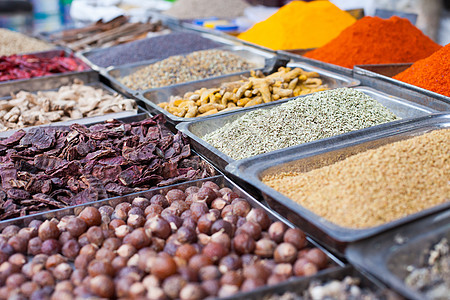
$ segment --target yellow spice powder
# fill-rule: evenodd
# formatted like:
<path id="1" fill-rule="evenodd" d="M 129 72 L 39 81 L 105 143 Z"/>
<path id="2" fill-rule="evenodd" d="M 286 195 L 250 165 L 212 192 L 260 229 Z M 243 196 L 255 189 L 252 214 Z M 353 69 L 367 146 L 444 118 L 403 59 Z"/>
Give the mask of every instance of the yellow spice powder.
<path id="1" fill-rule="evenodd" d="M 349 157 L 332 165 L 313 170 L 306 173 L 282 173 L 265 177 L 261 180 L 269 186 L 331 222 L 344 227 L 357 228 L 365 228 L 377 226 L 446 202 L 450 200 L 450 129 L 439 130 L 409 139 L 390 144 Z"/>
<path id="2" fill-rule="evenodd" d="M 279 9 L 276 13 L 264 21 L 258 23 L 245 32 L 241 33 L 237 38 L 276 50 L 300 49 L 315 48 L 323 46 L 341 33 L 346 28 L 354 23 L 356 19 L 346 12 L 341 10 L 329 1 L 314 1 L 309 3 L 301 1 L 293 1 Z"/>

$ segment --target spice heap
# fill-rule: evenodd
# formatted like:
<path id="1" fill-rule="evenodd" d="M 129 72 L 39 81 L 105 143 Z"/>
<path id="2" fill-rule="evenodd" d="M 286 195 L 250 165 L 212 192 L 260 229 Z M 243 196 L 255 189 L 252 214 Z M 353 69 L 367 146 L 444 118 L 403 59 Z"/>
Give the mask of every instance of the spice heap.
<path id="1" fill-rule="evenodd" d="M 174 55 L 178 55 L 188 53 L 195 51 L 210 49 L 219 47 L 224 45 L 203 37 L 197 33 L 179 32 L 173 33 L 154 37 L 132 42 L 122 45 L 114 46 L 87 54 L 86 57 L 93 63 L 102 67 L 116 66 L 148 60 L 157 59 L 163 59 Z"/>
<path id="2" fill-rule="evenodd" d="M 335 279 L 325 283 L 322 283 L 318 281 L 313 281 L 303 293 L 299 294 L 291 292 L 287 292 L 281 295 L 274 295 L 264 298 L 264 300 L 319 300 L 334 299 L 338 300 L 353 299 L 376 300 L 383 299 L 391 299 L 381 293 L 370 290 L 370 289 L 361 287 L 361 283 L 359 278 L 347 276 L 341 281 Z"/>
<path id="3" fill-rule="evenodd" d="M 297 172 L 268 175 L 261 179 L 264 183 L 322 217 L 340 226 L 354 228 L 368 228 L 383 224 L 449 201 L 450 189 L 449 181 L 450 177 L 450 130 L 438 130 L 406 140 L 386 145 L 379 148 L 360 153 L 331 165 L 304 173 Z"/>
<path id="4" fill-rule="evenodd" d="M 288 228 L 283 222 L 272 222 L 263 209 L 255 207 L 228 188 L 219 186 L 212 182 L 204 182 L 201 188 L 194 185 L 184 189 L 174 188 L 165 193 L 157 194 L 149 199 L 141 197 L 114 205 L 106 204 L 98 208 L 86 207 L 76 215 L 70 215 L 45 221 L 33 220 L 25 227 L 11 225 L 4 228 L 0 236 L 1 243 L 0 254 L 2 265 L 0 294 L 2 298 L 59 299 L 85 298 L 136 299 L 175 299 L 188 300 L 230 296 L 239 292 L 250 291 L 267 284 L 277 284 L 293 276 L 311 276 L 330 265 L 327 255 L 307 242 L 305 234 L 299 229 Z M 26 254 L 32 257 L 29 262 Z"/>
<path id="5" fill-rule="evenodd" d="M 80 28 L 64 30 L 50 35 L 49 38 L 53 43 L 67 47 L 75 51 L 85 50 L 95 48 L 109 47 L 145 38 L 149 32 L 161 32 L 165 27 L 159 22 L 153 23 L 149 22 L 145 23 L 129 23 L 128 17 L 120 16 L 107 22 L 99 21 L 93 24 Z"/>
<path id="6" fill-rule="evenodd" d="M 0 142 L 0 175 L 2 187 L 0 194 L 0 220 L 26 215 L 38 211 L 86 203 L 119 195 L 124 195 L 158 186 L 163 186 L 210 176 L 215 173 L 209 165 L 191 152 L 190 147 L 181 133 L 174 135 L 163 125 L 166 120 L 160 115 L 138 122 L 127 124 L 114 120 L 92 126 L 88 128 L 82 125 L 74 124 L 69 127 L 42 127 L 32 128 L 27 132 L 20 130 Z"/>
<path id="7" fill-rule="evenodd" d="M 315 1 L 311 2 L 293 1 L 279 9 L 276 13 L 264 21 L 256 24 L 251 28 L 245 32 L 240 34 L 237 38 L 259 45 L 276 50 L 299 49 L 304 49 L 320 47 L 339 35 L 340 32 L 357 21 L 348 13 L 341 10 L 329 1 Z"/>
<path id="8" fill-rule="evenodd" d="M 225 1 L 221 0 L 177 0 L 171 8 L 163 13 L 165 14 L 180 19 L 189 19 L 204 18 L 215 17 L 229 19 L 235 18 L 243 15 L 245 9 L 250 5 L 244 0 L 229 0 Z"/>
<path id="9" fill-rule="evenodd" d="M 260 104 L 328 89 L 323 83 L 316 72 L 306 72 L 299 68 L 288 68 L 282 67 L 277 71 L 265 77 L 261 71 L 251 71 L 251 77 L 239 81 L 223 83 L 219 88 L 204 88 L 191 92 L 185 93 L 183 97 L 177 96 L 171 96 L 169 102 L 163 102 L 158 105 L 176 116 L 188 118 L 205 116 L 217 113 Z"/>
<path id="10" fill-rule="evenodd" d="M 393 78 L 443 95 L 450 97 L 450 43 L 430 56 L 413 64 L 410 68 L 395 76 Z"/>
<path id="11" fill-rule="evenodd" d="M 347 87 L 338 89 L 320 92 L 290 101 L 270 109 L 259 109 L 249 112 L 220 128 L 202 137 L 207 142 L 235 160 L 241 159 L 264 153 L 329 137 L 395 120 L 398 119 L 395 115 L 375 100 L 361 92 Z"/>
<path id="12" fill-rule="evenodd" d="M 0 131 L 14 129 L 18 129 L 26 127 L 76 119 L 136 109 L 136 104 L 134 100 L 124 98 L 118 94 L 112 95 L 102 89 L 86 85 L 79 81 L 75 81 L 74 84 L 60 87 L 57 91 L 40 91 L 35 94 L 25 91 L 21 91 L 8 100 L 2 100 L 0 103 Z"/>
<path id="13" fill-rule="evenodd" d="M 337 37 L 322 47 L 306 53 L 305 57 L 311 58 L 348 68 L 353 68 L 354 65 L 371 64 L 410 63 L 429 56 L 442 47 L 426 36 L 417 28 L 411 24 L 409 20 L 394 16 L 387 20 L 377 17 L 364 17 L 346 29 Z"/>
<path id="14" fill-rule="evenodd" d="M 54 48 L 55 47 L 47 43 L 20 33 L 12 31 L 2 28 L 0 28 L 0 56 L 7 56 L 15 54 L 19 54 L 44 51 Z"/>
<path id="15" fill-rule="evenodd" d="M 424 266 L 410 266 L 412 269 L 409 274 L 405 279 L 406 284 L 416 290 L 424 294 L 425 298 L 430 299 L 446 299 L 450 293 L 450 250 L 447 238 L 443 238 L 439 243 L 435 244 L 432 249 L 427 249 L 425 264 Z M 416 258 L 416 261 L 422 261 L 422 258 Z"/>
<path id="16" fill-rule="evenodd" d="M 31 78 L 36 77 L 45 76 L 68 72 L 81 71 L 88 69 L 86 65 L 77 58 L 69 57 L 65 56 L 64 51 L 60 54 L 51 58 L 39 57 L 32 55 L 13 55 L 0 57 L 0 81 L 5 81 Z"/>
<path id="17" fill-rule="evenodd" d="M 219 50 L 205 50 L 191 53 L 184 56 L 173 56 L 143 68 L 129 75 L 118 79 L 121 83 L 134 90 L 141 90 L 161 87 L 218 76 L 245 71 L 257 67 L 261 67 L 249 62 L 237 55 L 227 51 Z"/>

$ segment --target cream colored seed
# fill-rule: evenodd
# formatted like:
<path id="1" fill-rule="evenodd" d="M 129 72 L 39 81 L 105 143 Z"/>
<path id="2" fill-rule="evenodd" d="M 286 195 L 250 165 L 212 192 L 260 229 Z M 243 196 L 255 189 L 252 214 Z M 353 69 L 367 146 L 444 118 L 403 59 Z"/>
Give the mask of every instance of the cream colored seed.
<path id="1" fill-rule="evenodd" d="M 357 228 L 365 228 L 377 226 L 409 215 L 446 202 L 450 201 L 450 129 L 439 130 L 357 154 L 331 165 L 303 173 L 298 172 L 282 173 L 267 176 L 262 179 L 264 183 L 297 202 L 303 206 L 331 222 L 344 227 Z"/>

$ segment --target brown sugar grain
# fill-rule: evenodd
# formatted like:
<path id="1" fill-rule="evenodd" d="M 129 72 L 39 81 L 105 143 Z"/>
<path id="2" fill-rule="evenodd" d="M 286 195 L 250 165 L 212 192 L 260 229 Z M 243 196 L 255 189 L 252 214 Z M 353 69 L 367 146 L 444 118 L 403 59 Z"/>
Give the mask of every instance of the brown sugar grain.
<path id="1" fill-rule="evenodd" d="M 344 227 L 357 228 L 365 228 L 377 226 L 406 216 L 446 202 L 450 200 L 450 129 L 436 130 L 435 131 L 387 145 L 351 156 L 332 165 L 327 166 L 304 173 L 296 172 L 267 175 L 261 181 L 310 210 L 331 222 Z"/>

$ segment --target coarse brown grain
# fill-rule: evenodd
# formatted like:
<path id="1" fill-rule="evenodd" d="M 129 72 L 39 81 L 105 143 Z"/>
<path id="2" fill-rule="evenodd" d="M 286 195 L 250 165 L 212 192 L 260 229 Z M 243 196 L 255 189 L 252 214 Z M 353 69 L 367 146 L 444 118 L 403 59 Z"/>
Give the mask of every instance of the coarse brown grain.
<path id="1" fill-rule="evenodd" d="M 450 200 L 450 129 L 438 130 L 360 153 L 328 166 L 305 173 L 294 172 L 267 175 L 261 181 L 310 210 L 324 218 L 343 227 L 358 228 L 365 228 L 372 227 L 386 223 L 446 202 Z"/>

